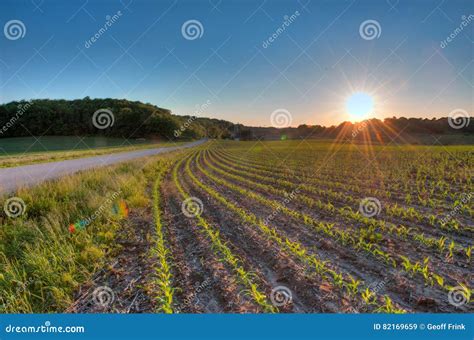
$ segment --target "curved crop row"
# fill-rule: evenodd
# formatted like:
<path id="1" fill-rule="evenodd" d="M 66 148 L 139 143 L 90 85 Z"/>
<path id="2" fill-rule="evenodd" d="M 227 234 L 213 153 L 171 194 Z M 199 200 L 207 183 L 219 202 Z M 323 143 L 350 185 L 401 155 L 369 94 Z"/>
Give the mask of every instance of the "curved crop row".
<path id="1" fill-rule="evenodd" d="M 368 218 L 361 215 L 357 212 L 353 212 L 349 207 L 336 208 L 331 202 L 325 203 L 321 201 L 299 193 L 300 189 L 302 192 L 304 185 L 291 184 L 286 180 L 287 188 L 291 188 L 293 192 L 298 190 L 298 198 L 310 208 L 316 208 L 324 210 L 329 214 L 335 215 L 337 214 L 349 221 L 356 221 L 361 223 L 372 229 L 375 227 L 375 231 L 379 231 L 383 234 L 387 233 L 401 236 L 434 249 L 438 251 L 448 251 L 448 255 L 458 254 L 461 256 L 466 255 L 468 261 L 470 260 L 469 251 L 470 247 L 465 248 L 451 240 L 448 240 L 443 236 L 439 238 L 428 237 L 416 232 L 416 229 L 411 228 L 407 228 L 401 225 L 391 225 L 383 221 L 372 218 Z M 270 178 L 264 178 L 260 177 L 249 170 L 245 172 L 234 169 L 221 163 L 218 163 L 222 169 L 218 169 L 222 174 L 239 182 L 245 183 L 251 187 L 256 187 L 266 191 L 283 197 L 287 192 L 274 186 L 279 186 L 280 182 L 276 180 L 274 181 Z M 246 178 L 250 172 L 252 178 L 260 179 L 260 183 Z M 261 182 L 267 180 L 276 185 L 267 185 Z M 240 174 L 235 176 L 232 172 Z"/>
<path id="2" fill-rule="evenodd" d="M 163 176 L 169 168 L 171 164 L 169 163 L 160 162 L 156 172 L 152 190 L 153 200 L 153 209 L 156 231 L 156 239 L 155 246 L 152 250 L 152 254 L 156 257 L 158 266 L 155 271 L 155 283 L 157 287 L 156 295 L 157 301 L 158 299 L 157 311 L 167 313 L 173 313 L 173 307 L 172 309 L 174 291 L 171 280 L 172 280 L 171 270 L 169 262 L 170 255 L 164 239 L 162 220 L 162 215 L 160 206 L 161 202 L 160 188 L 162 183 Z"/>
<path id="3" fill-rule="evenodd" d="M 449 286 L 445 285 L 443 277 L 428 270 L 428 261 L 425 259 L 424 263 L 415 262 L 404 256 L 394 255 L 393 256 L 385 252 L 372 242 L 367 242 L 359 235 L 356 229 L 352 229 L 350 233 L 339 229 L 334 228 L 332 224 L 315 221 L 310 216 L 288 208 L 284 205 L 276 201 L 270 200 L 249 190 L 241 188 L 233 184 L 211 175 L 204 169 L 198 165 L 199 169 L 212 179 L 227 187 L 274 209 L 287 215 L 300 220 L 308 227 L 329 237 L 344 246 L 348 245 L 356 251 L 362 249 L 375 258 L 383 261 L 388 264 L 391 264 L 394 268 L 399 267 L 410 274 L 414 274 L 419 273 L 427 283 L 432 285 L 436 282 L 440 286 L 449 290 Z M 211 164 L 205 161 L 207 166 L 225 176 L 228 175 L 223 171 L 216 168 Z"/>
<path id="4" fill-rule="evenodd" d="M 395 194 L 401 190 L 401 185 L 407 186 L 408 191 L 402 191 L 406 195 L 398 198 L 408 204 L 416 201 L 424 207 L 436 208 L 443 207 L 446 209 L 451 209 L 445 203 L 446 199 L 450 198 L 453 203 L 460 202 L 463 196 L 462 192 L 448 191 L 450 186 L 439 179 L 427 192 L 426 186 L 421 189 L 414 190 L 415 184 L 408 184 L 410 181 L 393 182 L 393 180 L 388 179 L 382 183 L 385 189 L 380 189 L 375 185 L 371 179 L 355 177 L 353 171 L 345 173 L 342 168 L 337 172 L 319 167 L 317 173 L 305 171 L 304 164 L 299 163 L 292 159 L 285 159 L 285 165 L 284 169 L 279 169 L 273 165 L 275 159 L 269 158 L 265 158 L 265 162 L 262 162 L 262 155 L 254 155 L 245 152 L 245 160 L 227 152 L 219 150 L 221 154 L 230 158 L 234 162 L 241 162 L 253 167 L 259 168 L 262 170 L 270 170 L 281 174 L 288 175 L 288 170 L 291 170 L 291 176 L 295 176 L 303 178 L 310 181 L 328 181 L 324 184 L 341 189 L 348 189 L 354 192 L 364 192 L 368 194 L 389 199 L 395 199 Z M 473 217 L 474 211 L 465 204 L 462 208 Z M 292 160 L 294 164 L 287 164 Z M 470 186 L 465 184 L 464 189 Z"/>
<path id="5" fill-rule="evenodd" d="M 231 162 L 233 166 L 259 174 L 256 178 L 270 181 L 278 180 L 280 185 L 289 187 L 296 185 L 302 186 L 302 189 L 308 192 L 342 201 L 349 204 L 359 204 L 358 199 L 350 195 L 344 194 L 347 190 L 362 195 L 370 195 L 392 199 L 391 191 L 376 189 L 364 189 L 357 185 L 345 182 L 335 182 L 329 178 L 321 179 L 314 176 L 310 177 L 303 175 L 297 171 L 290 175 L 286 171 L 282 171 L 270 166 L 255 166 L 234 158 L 230 158 L 217 151 L 220 159 L 228 164 Z M 434 227 L 438 227 L 450 231 L 465 230 L 471 232 L 473 228 L 463 227 L 454 217 L 444 222 L 444 216 L 440 217 L 433 214 L 427 215 L 410 206 L 399 205 L 396 203 L 384 202 L 384 209 L 388 215 L 410 221 L 424 222 Z M 299 183 L 294 183 L 288 179 L 296 177 L 303 180 Z M 464 210 L 472 216 L 472 212 L 467 205 L 460 208 Z M 440 206 L 440 202 L 432 201 L 431 208 Z M 343 192 L 333 191 L 330 187 L 335 188 Z M 444 209 L 453 209 L 447 207 Z"/>
<path id="6" fill-rule="evenodd" d="M 202 183 L 192 172 L 190 168 L 191 160 L 194 158 L 196 165 L 201 172 L 205 173 L 205 170 L 200 166 L 198 161 L 199 153 L 196 153 L 195 156 L 188 159 L 185 166 L 186 172 L 193 182 L 208 194 L 230 210 L 234 212 L 238 215 L 247 223 L 257 226 L 262 234 L 267 238 L 280 245 L 282 249 L 299 259 L 303 263 L 307 265 L 323 277 L 330 278 L 337 287 L 346 288 L 349 294 L 360 296 L 369 305 L 374 305 L 378 306 L 378 311 L 387 312 L 401 312 L 403 311 L 394 306 L 389 296 L 383 296 L 384 303 L 380 304 L 376 297 L 376 294 L 369 289 L 361 290 L 359 287 L 361 282 L 355 279 L 349 274 L 344 275 L 330 268 L 327 261 L 322 261 L 314 254 L 309 253 L 307 249 L 300 243 L 292 241 L 285 237 L 280 235 L 277 230 L 267 225 L 262 219 L 226 200 L 224 196 L 220 195 L 218 192 Z M 210 179 L 219 184 L 224 184 L 221 180 L 211 175 Z M 248 192 L 242 190 L 241 194 L 247 194 Z"/>
<path id="7" fill-rule="evenodd" d="M 260 291 L 258 286 L 252 279 L 254 275 L 246 271 L 243 267 L 240 260 L 234 255 L 230 249 L 220 237 L 219 231 L 214 229 L 205 219 L 198 214 L 194 217 L 198 220 L 198 225 L 202 228 L 203 232 L 207 235 L 216 251 L 219 253 L 221 259 L 231 266 L 242 284 L 247 287 L 246 291 L 261 308 L 266 312 L 276 312 L 277 308 L 272 305 L 268 302 L 265 294 Z M 173 182 L 184 200 L 191 198 L 184 189 L 178 177 L 178 170 L 186 158 L 183 158 L 177 162 L 173 169 Z"/>

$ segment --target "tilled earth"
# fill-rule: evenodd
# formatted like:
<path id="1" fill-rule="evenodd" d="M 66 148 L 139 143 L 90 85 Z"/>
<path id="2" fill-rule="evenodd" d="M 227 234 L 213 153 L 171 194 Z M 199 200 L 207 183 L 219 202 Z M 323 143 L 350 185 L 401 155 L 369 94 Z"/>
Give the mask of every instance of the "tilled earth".
<path id="1" fill-rule="evenodd" d="M 389 307 L 408 312 L 474 312 L 472 303 L 453 304 L 452 295 L 445 287 L 463 284 L 467 287 L 472 286 L 473 278 L 472 263 L 460 254 L 448 256 L 412 239 L 395 234 L 383 234 L 377 242 L 378 248 L 398 261 L 396 267 L 351 244 L 346 244 L 317 230 L 295 215 L 286 214 L 243 194 L 246 190 L 258 195 L 270 202 L 282 202 L 283 198 L 250 183 L 261 183 L 285 190 L 274 183 L 257 180 L 251 171 L 241 171 L 252 166 L 252 162 L 239 162 L 224 153 L 210 149 L 188 154 L 188 158 L 176 163 L 178 180 L 184 191 L 198 203 L 198 213 L 218 234 L 219 238 L 229 249 L 269 303 L 282 313 L 357 313 L 382 311 L 381 304 L 389 298 Z M 264 311 L 249 292 L 249 288 L 238 276 L 235 270 L 217 249 L 193 214 L 187 214 L 183 199 L 170 170 L 161 184 L 161 208 L 164 237 L 169 251 L 168 261 L 171 265 L 173 292 L 173 311 L 179 313 L 259 313 Z M 69 308 L 68 312 L 111 312 L 126 313 L 153 312 L 156 306 L 154 276 L 156 265 L 151 254 L 155 232 L 152 214 L 148 211 L 134 212 L 117 240 L 120 246 L 117 255 L 107 268 L 96 274 L 92 282 L 81 287 L 74 305 Z M 310 216 L 313 220 L 333 224 L 333 228 L 353 235 L 367 227 L 356 221 L 351 222 L 336 213 L 312 209 L 297 199 L 285 201 L 285 208 Z M 449 236 L 463 247 L 473 242 L 468 228 L 450 235 L 443 231 L 424 224 L 402 221 L 404 225 L 430 237 Z M 359 283 L 354 294 L 326 275 L 323 275 L 302 258 L 308 255 L 318 259 L 334 273 L 340 273 L 346 282 L 350 276 Z M 401 264 L 400 255 L 420 264 L 428 257 L 427 269 L 444 278 L 444 286 L 429 284 L 420 272 L 410 272 Z M 255 216 L 257 220 L 265 220 L 277 236 L 299 245 L 303 255 L 299 257 L 267 235 L 255 224 L 244 220 L 241 216 Z M 327 197 L 316 194 L 302 185 L 301 194 L 315 200 L 328 201 Z M 382 213 L 379 217 L 389 225 L 400 225 L 400 220 Z M 231 210 L 209 192 L 214 192 L 236 208 Z M 376 300 L 368 303 L 364 294 L 368 291 L 376 295 Z M 333 200 L 335 208 L 343 207 L 345 202 Z M 301 185 L 304 181 L 295 177 L 293 183 Z M 221 175 L 216 169 L 227 172 L 230 176 Z M 219 178 L 223 183 L 216 182 L 213 177 Z M 262 174 L 256 165 L 255 173 Z M 426 208 L 413 205 L 421 211 Z M 345 192 L 356 197 L 357 193 Z"/>

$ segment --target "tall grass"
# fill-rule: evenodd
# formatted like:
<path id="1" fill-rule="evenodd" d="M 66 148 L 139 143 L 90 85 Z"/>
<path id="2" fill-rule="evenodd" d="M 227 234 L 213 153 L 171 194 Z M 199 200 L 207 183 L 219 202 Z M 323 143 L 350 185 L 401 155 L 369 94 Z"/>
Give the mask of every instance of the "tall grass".
<path id="1" fill-rule="evenodd" d="M 91 278 L 92 274 L 104 265 L 106 255 L 114 249 L 114 239 L 121 222 L 119 216 L 114 215 L 110 198 L 122 199 L 126 201 L 131 210 L 148 206 L 150 201 L 146 194 L 148 180 L 146 174 L 152 162 L 148 159 L 149 165 L 144 166 L 143 160 L 125 163 L 115 166 L 92 170 L 63 178 L 57 181 L 45 183 L 30 189 L 23 189 L 0 199 L 3 208 L 4 199 L 14 196 L 19 197 L 26 203 L 25 214 L 16 218 L 9 218 L 4 214 L 0 219 L 0 312 L 55 312 L 64 310 L 73 300 L 74 293 L 79 286 Z M 83 229 L 70 234 L 68 227 L 72 223 L 92 217 L 97 217 Z M 173 157 L 173 155 L 154 156 L 153 160 L 165 157 Z"/>

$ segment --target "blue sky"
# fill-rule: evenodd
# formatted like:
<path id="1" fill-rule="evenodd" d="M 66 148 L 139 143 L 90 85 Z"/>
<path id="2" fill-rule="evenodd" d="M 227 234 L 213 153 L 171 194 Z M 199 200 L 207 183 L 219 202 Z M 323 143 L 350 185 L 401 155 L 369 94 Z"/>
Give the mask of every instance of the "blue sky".
<path id="1" fill-rule="evenodd" d="M 474 20 L 468 22 L 444 48 L 439 45 L 474 12 L 474 1 L 391 0 L 353 1 L 332 0 L 268 1 L 225 0 L 163 1 L 116 0 L 93 1 L 3 0 L 0 4 L 0 22 L 2 28 L 11 20 L 20 20 L 25 28 L 24 36 L 14 40 L 7 39 L 4 31 L 0 38 L 0 102 L 34 98 L 124 98 L 146 102 L 170 109 L 176 114 L 193 114 L 198 106 L 209 103 L 198 115 L 219 118 L 251 125 L 271 126 L 270 114 L 279 108 L 290 112 L 293 126 L 303 123 L 329 125 L 350 119 L 345 109 L 345 101 L 353 92 L 367 92 L 374 98 L 374 111 L 371 116 L 441 117 L 458 108 L 472 113 L 474 106 L 474 48 Z M 198 20 L 202 27 L 201 34 L 195 40 L 187 40 L 182 33 L 182 25 L 189 20 Z M 365 20 L 375 20 L 381 28 L 373 40 L 365 40 L 358 29 Z M 123 14 L 88 48 L 84 44 L 105 25 L 108 17 L 119 12 Z M 291 21 L 280 34 L 276 32 L 292 14 Z M 268 38 L 275 33 L 276 38 L 268 45 Z"/>

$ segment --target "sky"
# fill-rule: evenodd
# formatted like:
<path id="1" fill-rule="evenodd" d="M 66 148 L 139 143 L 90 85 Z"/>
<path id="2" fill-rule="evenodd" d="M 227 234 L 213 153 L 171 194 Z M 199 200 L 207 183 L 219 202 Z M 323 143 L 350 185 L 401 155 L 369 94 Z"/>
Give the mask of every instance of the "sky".
<path id="1" fill-rule="evenodd" d="M 69 0 L 2 0 L 0 4 L 0 68 L 0 103 L 23 99 L 46 98 L 56 99 L 99 98 L 124 98 L 149 103 L 172 110 L 174 114 L 212 117 L 255 126 L 271 126 L 274 112 L 285 112 L 287 125 L 311 124 L 332 125 L 355 118 L 345 105 L 354 93 L 366 93 L 374 102 L 368 117 L 446 117 L 451 111 L 459 109 L 472 113 L 474 108 L 474 1 L 384 0 L 294 0 L 290 1 L 236 0 L 165 0 L 161 1 L 141 0 Z"/>

